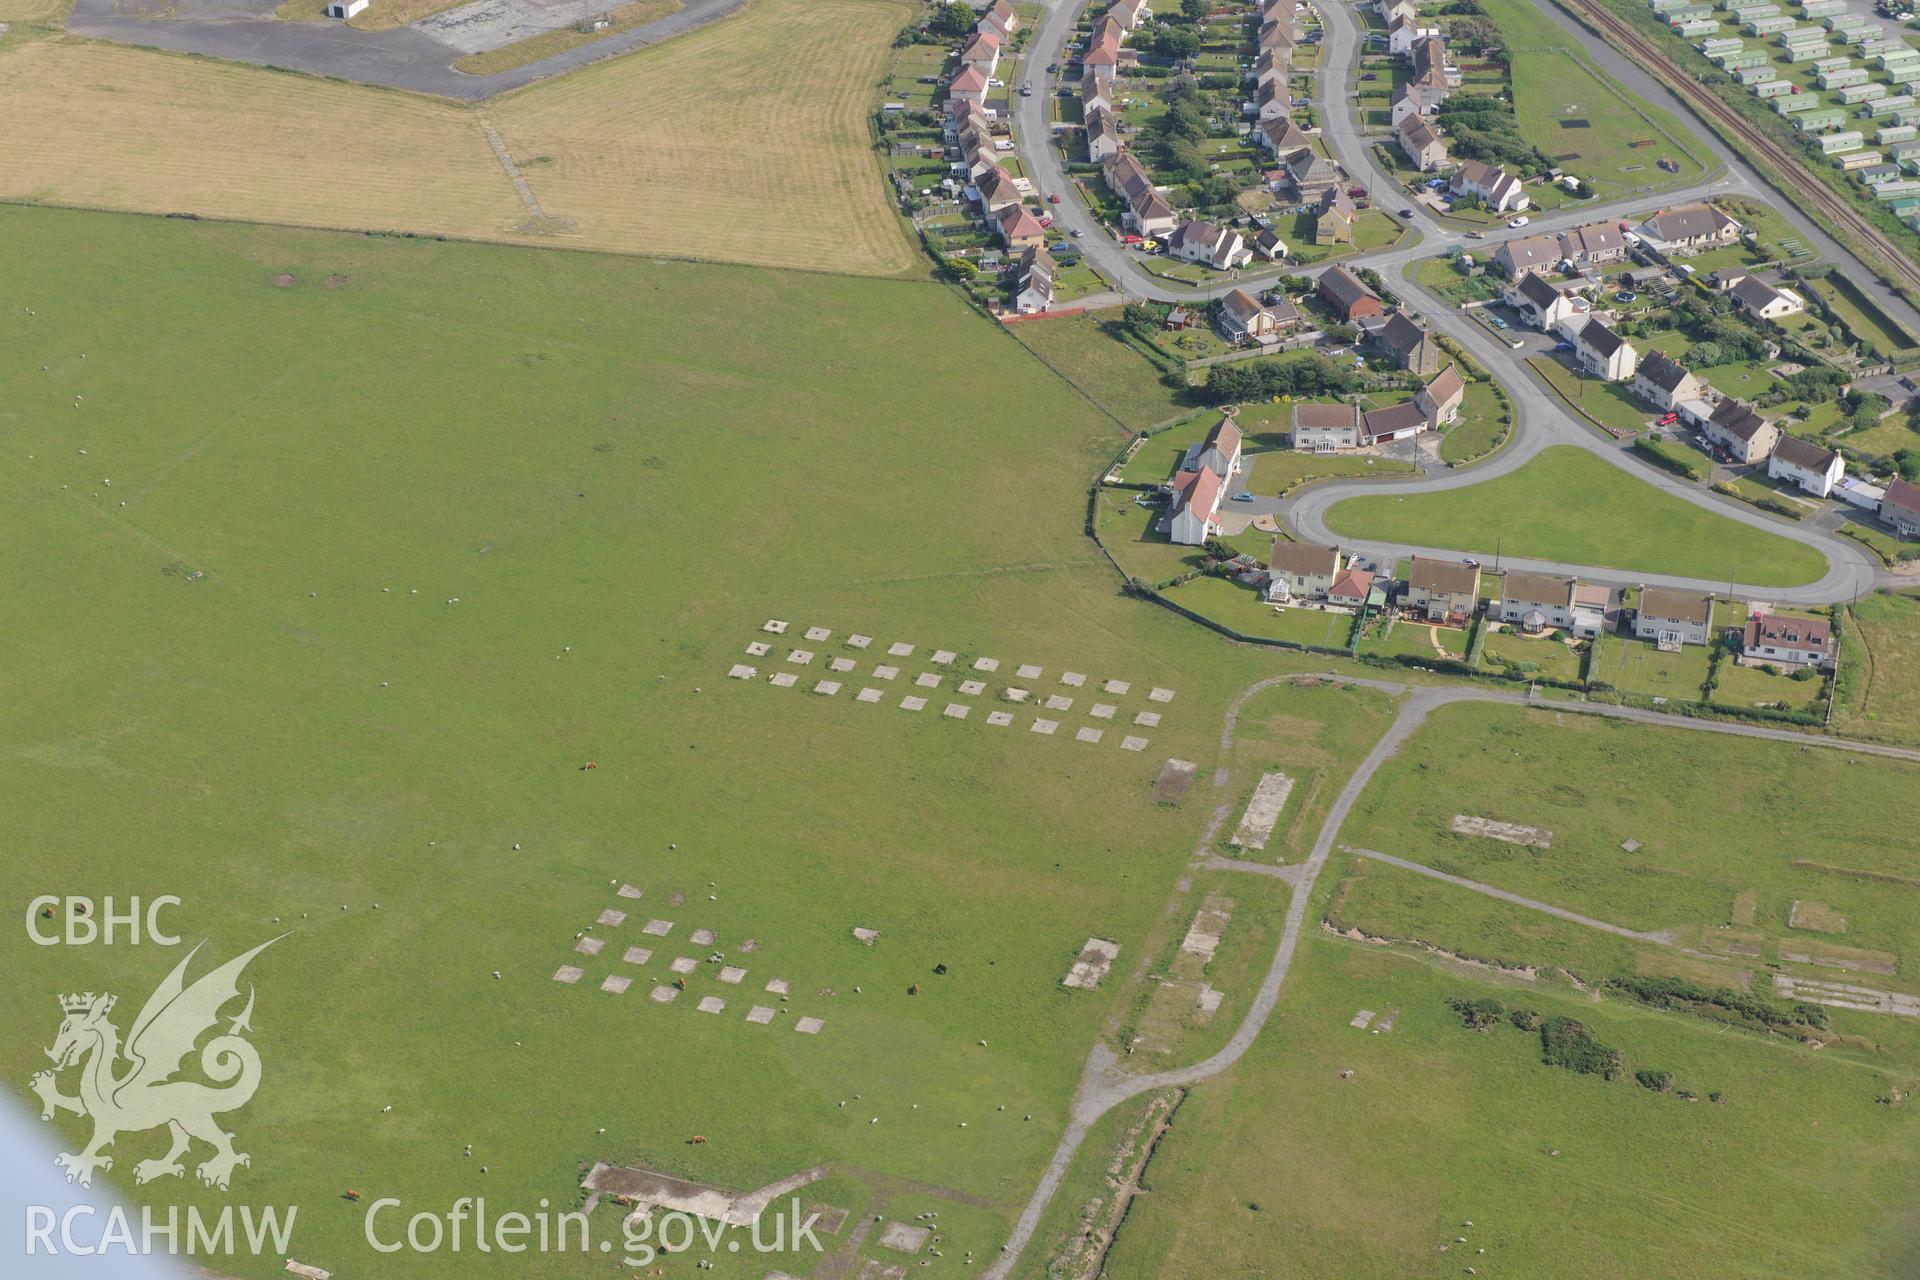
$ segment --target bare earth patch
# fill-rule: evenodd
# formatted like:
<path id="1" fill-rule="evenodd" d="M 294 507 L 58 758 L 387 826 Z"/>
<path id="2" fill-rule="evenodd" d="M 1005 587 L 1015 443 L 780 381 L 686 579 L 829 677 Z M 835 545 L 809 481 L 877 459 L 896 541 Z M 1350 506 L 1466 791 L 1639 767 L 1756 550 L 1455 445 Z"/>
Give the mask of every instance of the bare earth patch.
<path id="1" fill-rule="evenodd" d="M 1552 846 L 1553 832 L 1536 827 L 1465 815 L 1457 814 L 1452 818 L 1451 829 L 1456 833 L 1490 838 L 1514 844 L 1545 849 Z"/>
<path id="2" fill-rule="evenodd" d="M 1788 923 L 1792 928 L 1836 935 L 1846 932 L 1846 917 L 1823 902 L 1800 900 L 1795 900 L 1791 906 Z"/>

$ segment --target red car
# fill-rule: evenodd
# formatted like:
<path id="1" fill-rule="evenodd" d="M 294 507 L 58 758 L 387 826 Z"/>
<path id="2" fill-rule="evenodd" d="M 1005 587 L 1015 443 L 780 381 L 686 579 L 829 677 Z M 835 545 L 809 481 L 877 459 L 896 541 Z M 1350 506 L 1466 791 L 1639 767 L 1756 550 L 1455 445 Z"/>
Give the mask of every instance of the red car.
<path id="1" fill-rule="evenodd" d="M 1042 216 L 1039 220 L 1044 229 L 1053 227 L 1053 219 L 1049 216 Z"/>
<path id="2" fill-rule="evenodd" d="M 1137 245 L 1142 243 L 1142 237 L 1135 234 L 1127 234 L 1122 236 L 1122 243 L 1129 245 Z"/>
<path id="3" fill-rule="evenodd" d="M 1668 412 L 1658 420 L 1658 424 L 1662 426 L 1668 426 L 1677 423 L 1679 415 L 1675 412 Z"/>
<path id="4" fill-rule="evenodd" d="M 1062 198 L 1060 194 L 1054 193 L 1048 196 L 1048 201 L 1052 204 L 1057 204 L 1061 203 Z"/>

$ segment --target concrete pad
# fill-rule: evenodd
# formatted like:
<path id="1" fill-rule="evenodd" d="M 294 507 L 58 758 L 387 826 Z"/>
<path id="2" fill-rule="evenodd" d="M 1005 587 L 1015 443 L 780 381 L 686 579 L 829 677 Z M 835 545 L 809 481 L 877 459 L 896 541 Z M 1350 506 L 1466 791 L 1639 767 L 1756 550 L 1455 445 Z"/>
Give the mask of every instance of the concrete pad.
<path id="1" fill-rule="evenodd" d="M 1091 727 L 1083 727 L 1077 731 L 1075 736 L 1077 741 L 1088 743 L 1099 743 L 1103 736 L 1103 730 Z"/>
<path id="2" fill-rule="evenodd" d="M 1005 726 L 1011 724 L 1013 720 L 1012 714 L 1004 711 L 992 711 L 987 716 L 987 724 L 994 726 Z"/>
<path id="3" fill-rule="evenodd" d="M 771 646 L 764 642 L 752 642 L 747 645 L 745 650 L 748 655 L 757 657 L 766 656 L 771 650 Z"/>
<path id="4" fill-rule="evenodd" d="M 1148 711 L 1141 711 L 1134 717 L 1133 724 L 1145 727 L 1157 727 L 1162 719 L 1160 713 Z"/>
<path id="5" fill-rule="evenodd" d="M 1249 800 L 1241 821 L 1230 841 L 1233 845 L 1254 849 L 1263 849 L 1289 797 L 1295 782 L 1284 772 L 1268 772 L 1262 776 Z"/>
<path id="6" fill-rule="evenodd" d="M 857 633 L 850 636 L 846 642 L 849 647 L 863 650 L 868 648 L 872 642 L 872 637 Z"/>
<path id="7" fill-rule="evenodd" d="M 977 696 L 985 691 L 986 687 L 984 682 L 968 680 L 962 682 L 959 686 L 959 693 L 968 696 Z"/>
<path id="8" fill-rule="evenodd" d="M 797 1019 L 794 1029 L 801 1034 L 814 1035 L 818 1033 L 824 1025 L 822 1019 L 809 1016 Z"/>
<path id="9" fill-rule="evenodd" d="M 1455 814 L 1451 823 L 1451 830 L 1455 833 L 1485 837 L 1509 843 L 1546 849 L 1551 847 L 1553 839 L 1552 831 L 1528 825 L 1506 822 L 1478 816 Z"/>
<path id="10" fill-rule="evenodd" d="M 1159 703 L 1169 703 L 1175 698 L 1175 690 L 1155 686 L 1149 693 L 1149 700 Z"/>
<path id="11" fill-rule="evenodd" d="M 1217 1011 L 1224 997 L 1224 992 L 1212 988 L 1208 985 L 1203 985 L 1198 994 L 1196 1002 L 1197 1009 L 1200 1013 L 1209 1017 Z"/>
<path id="12" fill-rule="evenodd" d="M 623 883 L 616 892 L 618 897 L 630 899 L 640 899 L 643 895 L 643 890 L 631 884 Z"/>
<path id="13" fill-rule="evenodd" d="M 842 657 L 834 657 L 830 663 L 830 667 L 834 672 L 843 673 L 854 670 L 857 665 L 853 659 Z"/>
<path id="14" fill-rule="evenodd" d="M 797 677 L 791 672 L 776 672 L 770 678 L 770 682 L 776 687 L 793 687 L 797 682 Z"/>
<path id="15" fill-rule="evenodd" d="M 745 680 L 753 679 L 757 674 L 757 669 L 753 666 L 742 664 L 735 664 L 727 671 L 730 678 Z"/>
<path id="16" fill-rule="evenodd" d="M 815 655 L 812 651 L 801 649 L 794 649 L 789 652 L 786 661 L 798 665 L 806 665 L 812 662 Z"/>
<path id="17" fill-rule="evenodd" d="M 1072 698 L 1056 694 L 1048 697 L 1044 704 L 1049 710 L 1062 711 L 1070 709 L 1074 703 Z"/>
<path id="18" fill-rule="evenodd" d="M 883 693 L 879 688 L 868 687 L 862 689 L 856 696 L 856 700 L 863 703 L 875 703 L 881 700 Z"/>
<path id="19" fill-rule="evenodd" d="M 967 718 L 971 708 L 965 704 L 949 703 L 944 708 L 942 714 L 945 718 L 963 719 Z"/>
<path id="20" fill-rule="evenodd" d="M 669 966 L 671 971 L 678 975 L 685 975 L 695 972 L 698 967 L 698 962 L 694 957 L 681 956 L 674 959 Z"/>
<path id="21" fill-rule="evenodd" d="M 1120 950 L 1119 943 L 1097 938 L 1088 938 L 1069 972 L 1062 980 L 1062 985 L 1068 988 L 1090 990 L 1096 987 L 1109 970 Z"/>
<path id="22" fill-rule="evenodd" d="M 776 977 L 767 982 L 765 989 L 768 993 L 780 996 L 788 995 L 790 991 L 790 983 L 785 979 Z"/>
<path id="23" fill-rule="evenodd" d="M 1111 720 L 1115 715 L 1118 708 L 1111 704 L 1096 703 L 1091 709 L 1089 714 L 1094 718 Z"/>
<path id="24" fill-rule="evenodd" d="M 747 970 L 737 966 L 723 966 L 718 976 L 719 981 L 726 984 L 737 985 L 741 983 L 746 975 Z"/>
<path id="25" fill-rule="evenodd" d="M 577 940 L 575 951 L 588 956 L 595 956 L 604 948 L 605 940 L 597 937 L 588 936 Z"/>
<path id="26" fill-rule="evenodd" d="M 1362 1007 L 1350 1020 L 1349 1026 L 1358 1029 L 1366 1029 L 1376 1015 L 1373 1011 Z"/>
<path id="27" fill-rule="evenodd" d="M 650 949 L 636 946 L 627 948 L 622 957 L 623 962 L 630 964 L 639 965 L 645 964 L 650 960 L 652 953 Z"/>
<path id="28" fill-rule="evenodd" d="M 989 673 L 997 671 L 1001 663 L 997 658 L 985 657 L 980 657 L 973 664 L 973 668 L 978 671 Z"/>
<path id="29" fill-rule="evenodd" d="M 941 678 L 937 673 L 925 672 L 915 676 L 915 684 L 921 687 L 937 687 L 941 682 Z"/>
<path id="30" fill-rule="evenodd" d="M 871 946 L 876 942 L 879 935 L 878 931 L 869 927 L 855 926 L 852 930 L 852 937 L 864 945 Z"/>
<path id="31" fill-rule="evenodd" d="M 820 642 L 829 639 L 832 633 L 830 629 L 815 626 L 806 629 L 803 637 L 809 641 Z"/>
<path id="32" fill-rule="evenodd" d="M 700 999 L 697 1006 L 698 1011 L 705 1013 L 717 1014 L 723 1011 L 726 1006 L 725 1000 L 716 996 L 707 996 Z"/>
<path id="33" fill-rule="evenodd" d="M 914 651 L 914 645 L 903 642 L 894 642 L 888 649 L 889 656 L 902 657 L 910 656 Z"/>
<path id="34" fill-rule="evenodd" d="M 689 941 L 694 945 L 709 946 L 713 945 L 716 939 L 714 932 L 709 929 L 701 928 L 693 930 L 689 937 Z"/>
<path id="35" fill-rule="evenodd" d="M 643 927 L 642 932 L 651 936 L 664 937 L 668 935 L 673 927 L 673 922 L 659 919 L 652 919 Z"/>
<path id="36" fill-rule="evenodd" d="M 571 965 L 563 965 L 556 970 L 553 976 L 555 981 L 567 984 L 576 984 L 583 975 L 583 968 Z"/>
<path id="37" fill-rule="evenodd" d="M 1118 696 L 1127 694 L 1130 689 L 1130 682 L 1110 678 L 1102 687 L 1104 692 Z"/>
<path id="38" fill-rule="evenodd" d="M 927 699 L 914 696 L 906 696 L 900 703 L 901 708 L 916 712 L 923 709 L 927 704 Z"/>
<path id="39" fill-rule="evenodd" d="M 1009 687 L 1005 692 L 1004 696 L 1008 701 L 1016 703 L 1025 703 L 1031 695 L 1028 689 L 1017 687 Z"/>
<path id="40" fill-rule="evenodd" d="M 835 696 L 841 688 L 841 682 L 823 679 L 817 682 L 813 690 L 816 694 L 824 696 Z"/>
<path id="41" fill-rule="evenodd" d="M 609 908 L 601 912 L 597 919 L 598 924 L 610 926 L 616 926 L 622 924 L 627 917 L 627 912 Z"/>
<path id="42" fill-rule="evenodd" d="M 1036 719 L 1030 731 L 1045 735 L 1052 735 L 1058 729 L 1058 722 L 1046 719 Z"/>
<path id="43" fill-rule="evenodd" d="M 1148 745 L 1148 738 L 1131 735 L 1123 737 L 1121 744 L 1122 749 L 1133 752 L 1144 751 Z"/>
<path id="44" fill-rule="evenodd" d="M 876 666 L 874 673 L 874 678 L 885 681 L 890 681 L 896 678 L 899 673 L 899 667 L 881 664 Z"/>
<path id="45" fill-rule="evenodd" d="M 935 651 L 931 658 L 932 662 L 937 665 L 947 665 L 952 663 L 957 656 L 955 651 L 941 649 Z"/>
<path id="46" fill-rule="evenodd" d="M 879 1243 L 881 1247 L 909 1254 L 918 1254 L 925 1246 L 931 1235 L 931 1228 L 895 1221 L 887 1224 L 882 1233 Z"/>
<path id="47" fill-rule="evenodd" d="M 1193 762 L 1170 757 L 1166 761 L 1158 776 L 1150 798 L 1157 803 L 1178 803 L 1188 791 L 1197 771 L 1197 765 Z"/>
<path id="48" fill-rule="evenodd" d="M 751 1007 L 749 1012 L 746 1016 L 746 1022 L 763 1025 L 771 1022 L 776 1012 L 772 1007 L 755 1005 Z"/>
<path id="49" fill-rule="evenodd" d="M 1031 680 L 1038 679 L 1043 673 L 1043 667 L 1031 664 L 1022 664 L 1016 669 L 1016 674 L 1020 679 Z"/>
<path id="50" fill-rule="evenodd" d="M 654 987 L 650 993 L 650 999 L 655 1002 L 664 1004 L 672 1002 L 677 999 L 680 993 L 680 989 L 671 985 L 662 984 Z"/>
<path id="51" fill-rule="evenodd" d="M 610 975 L 604 979 L 600 986 L 600 990 L 613 994 L 622 994 L 628 990 L 631 984 L 631 979 L 620 975 Z"/>
<path id="52" fill-rule="evenodd" d="M 786 620 L 770 619 L 763 626 L 763 631 L 773 634 L 784 634 L 788 628 L 789 624 Z"/>
<path id="53" fill-rule="evenodd" d="M 1069 671 L 1064 673 L 1061 678 L 1061 684 L 1071 687 L 1079 687 L 1084 685 L 1087 677 L 1082 673 Z"/>

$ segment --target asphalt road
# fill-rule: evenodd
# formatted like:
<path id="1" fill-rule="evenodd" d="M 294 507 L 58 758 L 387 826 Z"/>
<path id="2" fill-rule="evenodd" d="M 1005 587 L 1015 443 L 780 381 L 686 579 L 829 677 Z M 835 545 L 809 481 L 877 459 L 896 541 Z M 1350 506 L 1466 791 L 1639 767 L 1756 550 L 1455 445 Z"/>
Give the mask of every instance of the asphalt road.
<path id="1" fill-rule="evenodd" d="M 1387 492 L 1403 495 L 1463 488 L 1516 471 L 1542 450 L 1559 444 L 1581 448 L 1692 505 L 1813 547 L 1827 557 L 1828 569 L 1818 581 L 1791 589 L 1731 583 L 1735 592 L 1784 604 L 1825 604 L 1869 591 L 1891 578 L 1861 545 L 1820 528 L 1807 528 L 1711 493 L 1637 461 L 1575 416 L 1509 346 L 1409 277 L 1410 266 L 1457 243 L 1488 254 L 1503 240 L 1605 219 L 1634 218 L 1660 207 L 1718 195 L 1760 193 L 1757 177 L 1709 139 L 1695 139 L 1704 152 L 1722 161 L 1723 171 L 1696 185 L 1535 215 L 1524 230 L 1496 229 L 1475 240 L 1417 204 L 1398 245 L 1343 260 L 1379 271 L 1407 307 L 1455 341 L 1493 374 L 1508 394 L 1516 417 L 1512 440 L 1487 460 L 1445 473 L 1398 480 L 1358 480 L 1310 486 L 1282 505 L 1285 518 L 1299 537 L 1342 545 L 1384 562 L 1415 553 L 1436 555 L 1491 554 L 1494 548 L 1441 548 L 1336 538 L 1325 524 L 1325 511 L 1343 498 Z M 1037 74 L 1041 93 L 1015 101 L 1014 120 L 1021 157 L 1042 199 L 1059 192 L 1063 203 L 1048 206 L 1058 225 L 1079 233 L 1079 248 L 1127 297 L 1201 303 L 1237 283 L 1225 278 L 1204 288 L 1182 286 L 1147 273 L 1142 255 L 1121 246 L 1074 194 L 1058 150 L 1051 145 L 1045 105 L 1062 77 Z M 1400 182 L 1377 165 L 1358 114 L 1354 91 L 1364 29 L 1346 0 L 1320 0 L 1324 45 L 1316 91 L 1323 141 L 1353 179 L 1369 187 L 1391 211 Z M 1730 582 L 1502 556 L 1502 567 L 1573 574 L 1593 582 L 1725 591 Z M 1079 0 L 1060 0 L 1045 12 L 1029 51 L 1029 66 L 1062 62 L 1080 5 Z M 1633 89 L 1672 99 L 1613 52 L 1570 23 L 1569 41 L 1583 46 Z M 1808 226 L 1805 235 L 1830 261 L 1853 262 L 1840 245 Z M 1236 282 L 1252 289 L 1284 273 L 1279 269 L 1243 273 Z M 1294 274 L 1314 276 L 1325 267 L 1294 270 Z M 1871 278 L 1854 262 L 1856 279 Z"/>
<path id="2" fill-rule="evenodd" d="M 129 18 L 117 13 L 116 0 L 77 0 L 66 26 L 73 33 L 114 42 L 213 57 L 463 100 L 479 100 L 670 38 L 738 10 L 745 0 L 687 0 L 680 11 L 628 31 L 617 33 L 519 68 L 483 76 L 467 75 L 451 67 L 465 53 L 410 25 L 379 32 L 360 31 L 339 22 L 274 21 L 269 3 L 261 16 L 236 16 L 257 5 L 207 6 L 202 14 L 187 6 L 172 19 Z"/>

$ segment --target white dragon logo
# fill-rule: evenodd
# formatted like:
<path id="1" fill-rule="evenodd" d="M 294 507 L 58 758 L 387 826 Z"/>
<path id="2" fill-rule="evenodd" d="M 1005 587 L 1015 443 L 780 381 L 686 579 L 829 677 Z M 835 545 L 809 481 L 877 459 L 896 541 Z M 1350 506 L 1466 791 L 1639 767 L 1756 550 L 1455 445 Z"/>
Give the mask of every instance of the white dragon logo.
<path id="1" fill-rule="evenodd" d="M 247 964 L 277 938 L 257 946 L 186 986 L 184 975 L 199 945 L 155 989 L 135 1020 L 123 1049 L 116 1026 L 108 1018 L 118 997 L 90 992 L 60 997 L 65 1017 L 48 1056 L 56 1065 L 33 1076 L 29 1086 L 41 1098 L 43 1121 L 62 1110 L 94 1118 L 94 1134 L 83 1151 L 55 1156 L 68 1181 L 90 1187 L 94 1171 L 112 1169 L 112 1157 L 102 1153 L 120 1134 L 167 1126 L 172 1146 L 165 1156 L 137 1163 L 135 1182 L 183 1174 L 181 1159 L 195 1138 L 213 1146 L 214 1154 L 196 1169 L 202 1183 L 227 1190 L 235 1166 L 251 1164 L 249 1155 L 233 1150 L 232 1137 L 215 1122 L 215 1114 L 236 1110 L 252 1099 L 262 1074 L 258 1052 L 239 1032 L 249 1031 L 254 998 L 250 984 L 245 1008 L 200 1050 L 201 1071 L 224 1088 L 174 1078 L 202 1034 L 220 1022 L 220 1009 L 239 996 L 238 979 Z M 82 1063 L 77 1098 L 59 1093 L 56 1074 Z M 123 1056 L 129 1065 L 122 1074 L 116 1071 Z"/>

